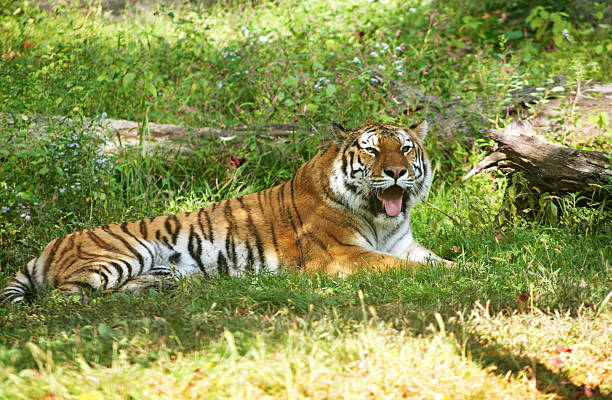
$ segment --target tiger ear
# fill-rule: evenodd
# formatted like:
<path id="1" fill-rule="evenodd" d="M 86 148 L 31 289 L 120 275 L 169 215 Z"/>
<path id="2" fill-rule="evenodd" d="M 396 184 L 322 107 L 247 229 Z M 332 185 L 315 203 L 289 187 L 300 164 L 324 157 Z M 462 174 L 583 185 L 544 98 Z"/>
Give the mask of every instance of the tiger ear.
<path id="1" fill-rule="evenodd" d="M 349 136 L 349 132 L 340 124 L 333 120 L 330 120 L 330 130 L 333 138 L 337 143 L 341 143 L 342 142 Z"/>
<path id="2" fill-rule="evenodd" d="M 410 129 L 417 134 L 418 137 L 422 140 L 424 140 L 428 133 L 428 124 L 426 120 L 424 120 L 421 122 L 410 126 Z"/>

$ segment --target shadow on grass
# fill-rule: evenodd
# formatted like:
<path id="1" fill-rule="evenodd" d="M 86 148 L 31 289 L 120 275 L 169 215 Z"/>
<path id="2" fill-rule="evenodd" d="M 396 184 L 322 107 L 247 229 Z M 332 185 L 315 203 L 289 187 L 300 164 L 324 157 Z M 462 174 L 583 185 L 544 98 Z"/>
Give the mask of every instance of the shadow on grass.
<path id="1" fill-rule="evenodd" d="M 495 366 L 490 371 L 503 377 L 523 374 L 530 380 L 534 380 L 538 391 L 545 394 L 556 394 L 565 399 L 610 399 L 610 395 L 601 393 L 599 387 L 591 388 L 584 385 L 577 385 L 571 382 L 569 378 L 563 374 L 552 370 L 534 358 L 521 356 L 514 353 L 506 347 L 498 343 L 486 343 L 477 337 L 471 336 L 467 343 L 467 347 L 471 353 L 472 360 L 485 368 Z"/>
<path id="2" fill-rule="evenodd" d="M 77 356 L 98 365 L 110 365 L 118 351 L 126 353 L 131 362 L 147 365 L 166 355 L 191 352 L 223 345 L 223 331 L 228 330 L 234 335 L 238 352 L 245 355 L 263 333 L 270 344 L 282 344 L 287 338 L 287 332 L 306 321 L 306 325 L 325 319 L 331 320 L 330 329 L 349 332 L 371 317 L 370 305 L 374 308 L 378 318 L 398 330 L 403 330 L 414 336 L 429 335 L 436 324 L 435 313 L 440 313 L 446 322 L 457 315 L 458 307 L 463 307 L 463 315 L 469 315 L 473 301 L 460 294 L 461 299 L 449 297 L 443 284 L 439 292 L 432 289 L 433 275 L 440 273 L 435 271 L 414 275 L 409 272 L 396 271 L 383 273 L 372 273 L 344 279 L 315 274 L 251 275 L 241 278 L 220 277 L 182 282 L 179 288 L 160 293 L 153 291 L 138 297 L 120 294 L 96 295 L 84 305 L 69 298 L 39 297 L 31 304 L 10 309 L 0 309 L 0 365 L 10 365 L 17 369 L 38 368 L 47 363 L 71 363 Z M 487 343 L 475 333 L 467 333 L 466 349 L 473 361 L 484 368 L 495 366 L 490 371 L 504 378 L 507 374 L 535 379 L 537 391 L 548 394 L 556 394 L 564 398 L 576 399 L 585 397 L 586 387 L 572 383 L 562 372 L 554 372 L 535 359 L 518 355 L 499 343 Z M 448 322 L 447 330 L 459 338 L 466 337 L 465 328 L 456 322 Z M 606 397 L 597 388 L 590 388 L 595 399 Z M 43 351 L 32 352 L 28 342 L 36 344 Z M 40 354 L 50 354 L 53 360 L 41 359 Z M 475 291 L 474 296 L 483 295 Z"/>

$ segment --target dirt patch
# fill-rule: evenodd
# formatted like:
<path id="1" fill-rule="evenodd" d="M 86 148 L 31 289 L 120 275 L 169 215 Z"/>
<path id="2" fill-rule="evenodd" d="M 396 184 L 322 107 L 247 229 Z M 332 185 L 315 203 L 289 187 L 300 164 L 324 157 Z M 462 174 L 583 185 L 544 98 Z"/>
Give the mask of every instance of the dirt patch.
<path id="1" fill-rule="evenodd" d="M 612 152 L 612 83 L 600 82 L 589 82 L 566 95 L 558 98 L 542 100 L 533 108 L 533 125 L 538 132 L 566 146 L 576 148 L 588 148 L 608 152 Z"/>

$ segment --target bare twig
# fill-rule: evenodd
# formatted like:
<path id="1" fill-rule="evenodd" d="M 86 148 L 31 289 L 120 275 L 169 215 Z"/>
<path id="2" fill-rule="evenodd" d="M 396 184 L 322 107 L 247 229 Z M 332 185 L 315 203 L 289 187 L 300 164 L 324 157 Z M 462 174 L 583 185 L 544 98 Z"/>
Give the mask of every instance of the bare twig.
<path id="1" fill-rule="evenodd" d="M 422 202 L 432 208 L 433 208 L 441 213 L 450 219 L 461 231 L 463 234 L 464 230 L 463 227 L 456 218 L 455 218 L 431 203 L 427 201 L 423 200 Z"/>

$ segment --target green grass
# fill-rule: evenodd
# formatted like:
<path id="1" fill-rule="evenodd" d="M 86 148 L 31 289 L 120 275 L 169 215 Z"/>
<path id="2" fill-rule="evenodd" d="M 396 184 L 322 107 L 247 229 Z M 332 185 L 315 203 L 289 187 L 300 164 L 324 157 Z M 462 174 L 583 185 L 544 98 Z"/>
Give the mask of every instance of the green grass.
<path id="1" fill-rule="evenodd" d="M 171 5 L 143 12 L 138 4 L 129 6 L 118 18 L 95 6 L 58 6 L 47 12 L 27 4 L 0 0 L 0 247 L 0 282 L 4 282 L 55 237 L 90 226 L 189 210 L 284 182 L 330 138 L 318 126 L 332 118 L 352 127 L 366 120 L 408 123 L 427 117 L 433 128 L 427 144 L 437 174 L 428 201 L 461 222 L 461 227 L 425 203 L 414 208 L 413 228 L 420 243 L 457 263 L 456 269 L 425 268 L 417 273 L 362 271 L 346 278 L 314 274 L 250 275 L 239 278 L 220 277 L 182 282 L 177 289 L 140 296 L 100 295 L 85 304 L 53 296 L 41 296 L 28 304 L 0 309 L 0 399 L 8 398 L 148 398 L 576 398 L 582 395 L 602 398 L 612 393 L 611 346 L 612 231 L 610 210 L 577 208 L 571 196 L 558 203 L 545 202 L 532 220 L 518 217 L 502 229 L 494 226 L 507 182 L 500 176 L 479 175 L 464 183 L 459 180 L 489 144 L 480 132 L 507 123 L 508 89 L 528 84 L 541 85 L 564 72 L 572 85 L 588 80 L 611 80 L 611 60 L 609 26 L 599 23 L 568 22 L 572 41 L 560 40 L 553 23 L 538 36 L 525 21 L 530 11 L 522 2 L 465 2 L 336 1 L 233 3 Z M 292 123 L 305 127 L 284 143 L 263 142 L 248 135 L 240 145 L 202 141 L 188 158 L 175 155 L 101 154 L 94 128 L 50 121 L 45 136 L 23 114 L 98 117 L 104 113 L 113 118 L 199 126 L 243 124 Z M 399 86 L 421 90 L 433 99 L 420 110 L 418 99 L 399 106 L 389 95 Z M 455 113 L 467 128 L 444 134 L 439 116 Z M 230 156 L 245 159 L 237 170 L 225 163 Z"/>

